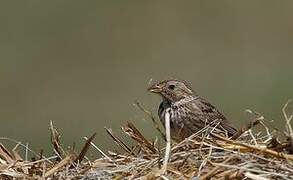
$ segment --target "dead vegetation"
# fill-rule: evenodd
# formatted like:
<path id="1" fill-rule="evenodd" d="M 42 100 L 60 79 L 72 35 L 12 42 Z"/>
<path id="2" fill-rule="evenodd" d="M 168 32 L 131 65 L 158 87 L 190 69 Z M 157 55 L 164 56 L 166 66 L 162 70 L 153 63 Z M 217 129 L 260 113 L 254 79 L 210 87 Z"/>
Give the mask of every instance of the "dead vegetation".
<path id="1" fill-rule="evenodd" d="M 65 151 L 60 143 L 60 135 L 52 123 L 50 123 L 51 137 L 51 142 L 55 156 L 49 157 L 45 157 L 41 151 L 39 154 L 32 152 L 22 144 L 16 141 L 16 146 L 11 150 L 6 149 L 4 145 L 0 143 L 0 178 L 3 179 L 114 179 L 257 179 L 261 180 L 272 179 L 293 179 L 293 131 L 291 125 L 291 121 L 293 116 L 288 114 L 286 110 L 288 103 L 283 107 L 282 111 L 284 118 L 285 129 L 282 133 L 268 126 L 265 119 L 261 115 L 256 115 L 248 125 L 241 129 L 240 133 L 236 136 L 229 139 L 219 135 L 213 131 L 213 125 L 208 125 L 202 130 L 179 143 L 171 142 L 168 136 L 168 127 L 165 134 L 160 128 L 157 122 L 150 112 L 137 103 L 138 107 L 149 116 L 153 123 L 155 129 L 159 131 L 165 141 L 166 146 L 163 148 L 159 147 L 157 137 L 155 141 L 147 140 L 142 133 L 130 122 L 122 127 L 122 131 L 133 141 L 133 146 L 126 143 L 109 128 L 105 128 L 107 132 L 115 143 L 122 148 L 124 152 L 120 153 L 115 153 L 110 151 L 106 153 L 101 150 L 93 142 L 95 134 L 86 139 L 86 143 L 79 153 Z M 93 161 L 88 160 L 85 155 L 90 147 L 95 149 L 100 153 L 102 157 Z M 35 157 L 31 161 L 19 154 L 20 147 L 24 147 L 26 156 L 29 153 Z M 255 126 L 264 128 L 263 132 L 255 133 L 253 130 Z"/>

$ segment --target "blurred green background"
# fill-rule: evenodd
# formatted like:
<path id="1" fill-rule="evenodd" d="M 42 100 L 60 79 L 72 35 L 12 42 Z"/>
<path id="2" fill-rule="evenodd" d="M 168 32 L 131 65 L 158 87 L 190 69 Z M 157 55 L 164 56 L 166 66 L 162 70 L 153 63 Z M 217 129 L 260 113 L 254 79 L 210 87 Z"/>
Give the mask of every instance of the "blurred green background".
<path id="1" fill-rule="evenodd" d="M 0 136 L 8 137 L 28 143 L 36 151 L 42 148 L 49 149 L 49 121 L 53 120 L 60 131 L 64 145 L 79 144 L 83 142 L 82 137 L 97 132 L 95 143 L 105 150 L 111 149 L 115 146 L 103 129 L 104 126 L 111 127 L 119 133 L 121 125 L 128 121 L 134 122 L 150 138 L 156 136 L 151 124 L 142 112 L 133 106 L 134 101 L 138 100 L 155 113 L 161 98 L 147 92 L 146 88 L 150 79 L 159 80 L 172 77 L 184 79 L 191 82 L 195 90 L 215 104 L 239 127 L 247 121 L 249 117 L 244 111 L 248 108 L 259 112 L 269 119 L 275 119 L 276 126 L 283 127 L 281 109 L 285 102 L 293 96 L 292 92 L 293 18 L 293 1 L 258 0 L 238 1 L 233 0 L 171 1 L 48 1 L 28 0 L 26 1 L 1 1 L 0 6 L 0 74 L 1 85 L 0 96 Z"/>

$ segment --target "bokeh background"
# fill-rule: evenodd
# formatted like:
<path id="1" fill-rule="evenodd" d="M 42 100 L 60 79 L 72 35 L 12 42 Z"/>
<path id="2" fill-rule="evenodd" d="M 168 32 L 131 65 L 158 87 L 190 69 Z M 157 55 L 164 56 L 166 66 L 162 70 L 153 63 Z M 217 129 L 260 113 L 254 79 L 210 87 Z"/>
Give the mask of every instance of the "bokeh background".
<path id="1" fill-rule="evenodd" d="M 12 138 L 29 144 L 32 149 L 37 151 L 42 148 L 46 150 L 50 149 L 49 121 L 52 119 L 62 134 L 62 142 L 66 146 L 83 143 L 82 137 L 97 132 L 98 135 L 94 142 L 106 151 L 114 147 L 113 142 L 105 133 L 104 126 L 111 127 L 117 132 L 126 121 L 134 122 L 150 139 L 156 135 L 151 123 L 143 113 L 132 105 L 137 99 L 155 114 L 160 98 L 145 91 L 150 79 L 159 80 L 172 77 L 184 79 L 192 83 L 194 89 L 215 104 L 239 127 L 250 118 L 244 111 L 250 109 L 260 112 L 270 120 L 274 118 L 276 127 L 283 127 L 281 108 L 288 99 L 293 97 L 292 71 L 293 43 L 293 1 L 256 0 L 237 1 L 233 0 L 161 1 L 71 1 L 67 0 L 45 1 L 27 0 L 29 1 L 1 1 L 0 6 L 0 122 L 0 136 Z"/>

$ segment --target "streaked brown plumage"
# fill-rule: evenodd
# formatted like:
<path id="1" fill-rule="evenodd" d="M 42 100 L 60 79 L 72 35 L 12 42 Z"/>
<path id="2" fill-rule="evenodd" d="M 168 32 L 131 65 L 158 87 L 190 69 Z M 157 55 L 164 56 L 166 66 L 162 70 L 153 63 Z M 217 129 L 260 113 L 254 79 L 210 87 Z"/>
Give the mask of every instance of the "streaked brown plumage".
<path id="1" fill-rule="evenodd" d="M 165 124 L 165 115 L 167 111 L 170 112 L 170 118 L 171 134 L 172 138 L 179 141 L 197 132 L 209 124 L 212 126 L 216 126 L 215 130 L 217 131 L 225 132 L 229 137 L 234 135 L 237 131 L 229 122 L 224 115 L 220 112 L 212 105 L 204 99 L 196 94 L 188 84 L 188 83 L 178 80 L 173 79 L 169 80 L 165 80 L 155 84 L 148 88 L 149 91 L 155 93 L 162 95 L 163 100 L 160 105 L 158 111 L 159 117 L 162 123 Z"/>

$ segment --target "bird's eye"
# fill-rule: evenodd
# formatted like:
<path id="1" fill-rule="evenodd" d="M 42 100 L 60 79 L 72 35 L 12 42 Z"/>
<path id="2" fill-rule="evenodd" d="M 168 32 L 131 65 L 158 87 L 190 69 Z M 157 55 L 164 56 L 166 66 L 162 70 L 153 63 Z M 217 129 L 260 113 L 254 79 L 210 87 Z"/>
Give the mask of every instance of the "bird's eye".
<path id="1" fill-rule="evenodd" d="M 173 90 L 175 89 L 175 85 L 171 84 L 173 85 L 169 85 L 168 88 L 168 89 Z"/>

